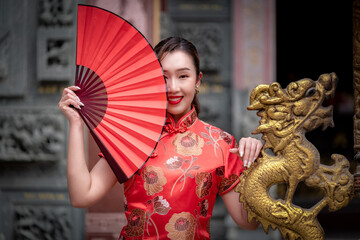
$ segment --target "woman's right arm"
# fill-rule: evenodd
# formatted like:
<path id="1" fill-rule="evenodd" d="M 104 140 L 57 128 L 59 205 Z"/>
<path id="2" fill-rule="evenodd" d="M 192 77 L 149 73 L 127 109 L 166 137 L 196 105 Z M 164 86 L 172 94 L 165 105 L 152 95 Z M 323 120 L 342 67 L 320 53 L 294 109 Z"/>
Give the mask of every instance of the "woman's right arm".
<path id="1" fill-rule="evenodd" d="M 69 121 L 69 137 L 67 163 L 67 173 L 68 189 L 71 203 L 74 207 L 83 208 L 89 207 L 105 196 L 108 191 L 114 186 L 117 181 L 116 177 L 105 159 L 102 158 L 98 161 L 90 172 L 87 165 L 84 148 L 84 124 L 78 112 L 73 108 L 81 108 L 83 105 L 74 92 L 78 90 L 78 88 L 74 86 L 63 89 L 63 93 L 58 105 L 60 109 Z"/>

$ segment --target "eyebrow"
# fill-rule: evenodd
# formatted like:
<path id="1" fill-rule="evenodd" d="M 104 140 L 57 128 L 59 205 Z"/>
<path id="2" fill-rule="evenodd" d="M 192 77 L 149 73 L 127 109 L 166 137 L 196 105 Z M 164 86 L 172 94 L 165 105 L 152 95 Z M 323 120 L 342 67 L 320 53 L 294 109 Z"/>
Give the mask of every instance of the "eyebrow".
<path id="1" fill-rule="evenodd" d="M 191 69 L 187 67 L 183 67 L 185 68 L 176 69 L 176 72 L 183 71 L 191 71 Z M 167 72 L 165 69 L 164 72 Z"/>

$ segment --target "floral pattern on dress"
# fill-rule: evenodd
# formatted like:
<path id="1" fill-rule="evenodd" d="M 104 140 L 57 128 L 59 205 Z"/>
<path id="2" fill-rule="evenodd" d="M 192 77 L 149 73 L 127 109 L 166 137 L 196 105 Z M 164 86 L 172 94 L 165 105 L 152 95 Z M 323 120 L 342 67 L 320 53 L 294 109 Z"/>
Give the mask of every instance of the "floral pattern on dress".
<path id="1" fill-rule="evenodd" d="M 194 132 L 187 132 L 183 133 L 178 133 L 173 141 L 173 143 L 176 152 L 184 156 L 196 156 L 201 155 L 203 146 L 204 146 L 204 140 Z"/>
<path id="2" fill-rule="evenodd" d="M 183 160 L 182 158 L 174 156 L 174 157 L 167 160 L 165 164 L 166 168 L 170 170 L 181 170 L 182 174 L 178 177 L 173 185 L 170 195 L 172 196 L 175 187 L 179 181 L 182 182 L 182 186 L 180 190 L 180 192 L 184 189 L 186 182 L 187 177 L 194 178 L 194 174 L 191 172 L 197 170 L 201 168 L 199 165 L 194 164 L 194 162 L 199 158 L 195 157 L 191 157 L 191 160 Z"/>
<path id="3" fill-rule="evenodd" d="M 203 199 L 202 201 L 198 203 L 198 205 L 200 208 L 200 215 L 204 217 L 206 217 L 208 213 L 209 203 L 208 199 Z"/>
<path id="4" fill-rule="evenodd" d="M 144 181 L 144 187 L 148 196 L 150 196 L 160 192 L 163 190 L 163 185 L 165 185 L 167 181 L 161 168 L 160 167 L 150 166 L 145 166 L 142 172 L 142 177 Z"/>
<path id="5" fill-rule="evenodd" d="M 173 170 L 180 169 L 184 161 L 184 159 L 180 157 L 176 156 L 173 157 L 168 159 L 165 163 L 166 168 L 170 170 Z"/>
<path id="6" fill-rule="evenodd" d="M 235 174 L 231 174 L 229 178 L 223 178 L 220 184 L 219 190 L 219 194 L 226 192 L 231 186 L 233 186 L 234 183 L 239 180 L 239 176 Z"/>
<path id="7" fill-rule="evenodd" d="M 183 212 L 181 213 L 172 215 L 171 219 L 169 221 L 165 226 L 165 230 L 168 232 L 167 237 L 171 239 L 178 240 L 190 240 L 194 239 L 194 233 L 196 225 L 196 221 L 194 217 L 191 213 L 187 212 Z"/>
<path id="8" fill-rule="evenodd" d="M 167 200 L 162 197 L 164 196 L 156 196 L 153 200 L 149 200 L 146 205 L 150 205 L 152 202 L 153 210 L 154 211 L 148 210 L 146 212 L 146 221 L 147 225 L 146 226 L 147 233 L 150 237 L 149 230 L 149 226 L 153 226 L 155 229 L 157 235 L 157 239 L 159 239 L 159 233 L 156 224 L 151 217 L 152 217 L 152 215 L 156 213 L 162 215 L 167 215 L 171 208 Z"/>
<path id="9" fill-rule="evenodd" d="M 224 177 L 225 171 L 225 167 L 223 166 L 216 168 L 216 172 L 215 170 L 216 175 L 220 177 Z"/>
<path id="10" fill-rule="evenodd" d="M 199 198 L 202 198 L 210 194 L 210 189 L 211 188 L 213 184 L 212 179 L 212 174 L 208 172 L 201 172 L 196 174 L 196 178 L 195 178 L 197 186 L 196 189 L 196 193 Z"/>
<path id="11" fill-rule="evenodd" d="M 229 145 L 233 144 L 232 143 L 232 136 L 228 133 L 220 129 L 219 132 L 221 138 Z"/>
<path id="12" fill-rule="evenodd" d="M 207 132 L 200 132 L 201 136 L 205 138 L 207 141 L 204 143 L 208 145 L 213 145 L 214 153 L 214 154 L 217 158 L 218 155 L 217 150 L 219 150 L 220 148 L 222 155 L 223 160 L 224 158 L 224 154 L 222 148 L 221 148 L 219 143 L 223 140 L 223 138 L 219 136 L 220 132 L 221 131 L 217 128 L 212 127 L 214 126 L 209 125 L 205 125 L 204 127 L 206 131 Z"/>
<path id="13" fill-rule="evenodd" d="M 145 211 L 140 209 L 135 209 L 133 210 L 132 210 L 128 218 L 128 223 L 125 228 L 125 233 L 126 231 L 127 236 L 131 237 L 135 237 L 143 235 L 144 231 L 145 221 Z"/>
<path id="14" fill-rule="evenodd" d="M 156 196 L 153 201 L 153 205 L 154 211 L 155 212 L 161 215 L 166 215 L 169 211 L 171 208 L 167 200 L 162 197 L 164 196 Z"/>

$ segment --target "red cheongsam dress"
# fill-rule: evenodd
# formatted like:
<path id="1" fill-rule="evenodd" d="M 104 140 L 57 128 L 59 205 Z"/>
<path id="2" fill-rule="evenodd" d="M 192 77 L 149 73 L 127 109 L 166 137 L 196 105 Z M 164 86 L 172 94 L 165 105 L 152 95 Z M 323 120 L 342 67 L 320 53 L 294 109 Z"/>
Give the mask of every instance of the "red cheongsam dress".
<path id="1" fill-rule="evenodd" d="M 217 194 L 223 195 L 235 187 L 243 170 L 243 164 L 236 154 L 230 153 L 229 149 L 235 147 L 236 143 L 231 135 L 198 119 L 194 108 L 180 120 L 176 126 L 173 117 L 168 115 L 164 131 L 153 155 L 141 169 L 138 174 L 136 174 L 124 184 L 125 204 L 127 223 L 123 228 L 119 239 L 174 239 L 178 240 L 187 239 L 210 239 L 210 220 Z"/>

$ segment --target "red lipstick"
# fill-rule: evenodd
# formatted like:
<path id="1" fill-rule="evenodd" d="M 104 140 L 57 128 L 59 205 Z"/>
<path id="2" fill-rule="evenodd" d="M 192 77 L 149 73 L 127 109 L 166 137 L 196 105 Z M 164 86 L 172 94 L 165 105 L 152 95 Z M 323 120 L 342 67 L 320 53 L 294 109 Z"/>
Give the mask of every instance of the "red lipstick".
<path id="1" fill-rule="evenodd" d="M 182 96 L 171 96 L 173 97 L 168 97 L 168 103 L 171 104 L 177 104 L 181 102 L 183 98 Z"/>

